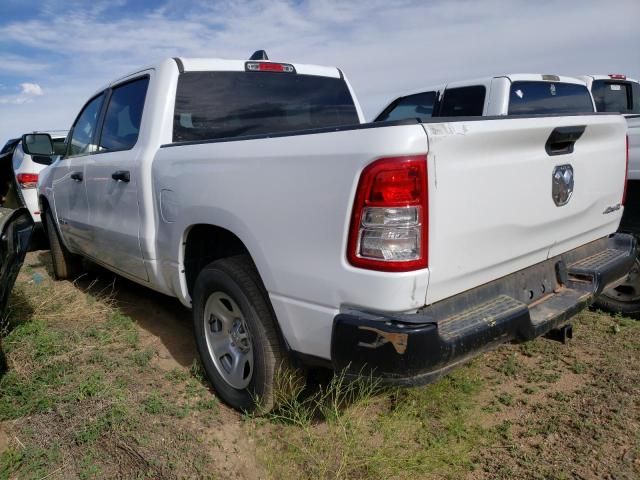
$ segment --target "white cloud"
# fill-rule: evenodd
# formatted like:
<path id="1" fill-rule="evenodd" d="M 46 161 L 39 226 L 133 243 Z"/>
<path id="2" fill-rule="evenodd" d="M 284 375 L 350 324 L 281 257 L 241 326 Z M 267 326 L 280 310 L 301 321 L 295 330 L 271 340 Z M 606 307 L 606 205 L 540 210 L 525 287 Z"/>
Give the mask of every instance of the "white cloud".
<path id="1" fill-rule="evenodd" d="M 636 61 L 640 35 L 636 24 L 640 14 L 640 2 L 636 0 L 617 0 L 615 10 L 598 0 L 579 0 L 532 2 L 525 0 L 491 0 L 473 1 L 371 0 L 365 1 L 309 0 L 293 2 L 287 0 L 209 1 L 169 3 L 150 12 L 126 15 L 128 5 L 118 5 L 118 15 L 108 15 L 107 2 L 97 2 L 95 9 L 61 8 L 50 2 L 56 14 L 34 20 L 0 24 L 0 37 L 5 45 L 20 45 L 43 53 L 40 58 L 51 58 L 52 67 L 25 71 L 30 79 L 46 85 L 46 95 L 31 103 L 3 106 L 0 118 L 0 143 L 9 135 L 32 129 L 67 128 L 89 95 L 102 85 L 126 72 L 166 57 L 177 56 L 213 56 L 231 58 L 246 58 L 256 49 L 265 48 L 272 59 L 340 66 L 349 78 L 369 118 L 392 97 L 401 92 L 443 82 L 511 72 L 536 72 L 570 74 L 622 72 L 636 78 L 640 77 L 640 64 Z M 14 60 L 30 61 L 11 53 Z"/>
<path id="2" fill-rule="evenodd" d="M 44 94 L 41 86 L 35 83 L 20 83 L 21 90 L 21 94 L 29 96 L 41 96 Z"/>
<path id="3" fill-rule="evenodd" d="M 27 83 L 29 82 L 19 84 L 20 93 L 15 95 L 8 95 L 0 96 L 0 104 L 7 105 L 22 105 L 33 102 L 34 97 L 44 96 L 43 90 L 40 85 L 33 83 Z"/>

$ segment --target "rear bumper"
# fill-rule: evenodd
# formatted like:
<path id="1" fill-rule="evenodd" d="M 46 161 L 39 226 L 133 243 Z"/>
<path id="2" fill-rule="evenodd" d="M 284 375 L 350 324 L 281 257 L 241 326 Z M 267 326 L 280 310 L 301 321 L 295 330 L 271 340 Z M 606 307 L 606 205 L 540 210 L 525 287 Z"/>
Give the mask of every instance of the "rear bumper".
<path id="1" fill-rule="evenodd" d="M 413 314 L 378 313 L 352 309 L 343 310 L 334 320 L 331 351 L 333 367 L 351 376 L 372 374 L 388 383 L 414 385 L 430 382 L 479 353 L 505 342 L 531 340 L 565 324 L 568 319 L 589 305 L 602 290 L 625 277 L 632 265 L 636 255 L 636 241 L 632 235 L 617 234 L 596 241 L 507 276 L 426 307 Z"/>

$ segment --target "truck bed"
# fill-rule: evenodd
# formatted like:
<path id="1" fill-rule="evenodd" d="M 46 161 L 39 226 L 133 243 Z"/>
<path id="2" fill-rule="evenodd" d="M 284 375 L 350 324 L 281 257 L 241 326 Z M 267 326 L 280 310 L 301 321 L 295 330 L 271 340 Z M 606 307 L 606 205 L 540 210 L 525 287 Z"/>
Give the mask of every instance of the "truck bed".
<path id="1" fill-rule="evenodd" d="M 438 119 L 424 123 L 415 120 L 347 126 L 270 135 L 166 144 L 159 150 L 152 164 L 156 198 L 170 199 L 159 205 L 161 216 L 171 209 L 181 213 L 169 222 L 158 225 L 158 257 L 165 265 L 166 282 L 181 290 L 177 295 L 189 299 L 186 286 L 173 280 L 182 265 L 173 263 L 174 249 L 190 225 L 212 223 L 235 233 L 249 250 L 266 287 L 286 340 L 292 349 L 328 359 L 333 318 L 342 308 L 364 306 L 369 310 L 392 312 L 412 311 L 492 281 L 614 232 L 620 219 L 625 157 L 624 120 L 616 115 L 596 114 L 592 115 Z M 355 268 L 346 259 L 347 239 L 355 190 L 362 169 L 379 157 L 426 154 L 429 183 L 428 269 L 394 274 Z M 556 206 L 552 198 L 552 177 L 555 166 L 573 165 L 576 189 L 567 205 Z M 572 153 L 548 155 L 544 147 L 554 129 L 575 126 L 585 127 Z"/>

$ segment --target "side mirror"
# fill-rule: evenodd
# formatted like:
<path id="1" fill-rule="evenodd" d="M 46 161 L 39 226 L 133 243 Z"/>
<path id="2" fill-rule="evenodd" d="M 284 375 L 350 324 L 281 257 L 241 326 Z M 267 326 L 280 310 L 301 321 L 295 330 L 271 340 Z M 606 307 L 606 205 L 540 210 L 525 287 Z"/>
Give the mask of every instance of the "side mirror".
<path id="1" fill-rule="evenodd" d="M 50 134 L 40 133 L 35 134 L 26 134 L 22 136 L 22 148 L 25 153 L 31 155 L 43 155 L 47 156 L 55 154 L 54 153 L 53 143 Z"/>

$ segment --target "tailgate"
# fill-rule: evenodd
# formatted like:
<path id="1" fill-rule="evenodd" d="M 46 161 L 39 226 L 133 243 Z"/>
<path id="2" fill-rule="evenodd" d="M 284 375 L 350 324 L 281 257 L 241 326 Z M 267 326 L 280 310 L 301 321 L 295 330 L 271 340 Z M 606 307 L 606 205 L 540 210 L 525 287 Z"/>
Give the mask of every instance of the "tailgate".
<path id="1" fill-rule="evenodd" d="M 571 116 L 496 119 L 423 124 L 429 138 L 428 168 L 429 172 L 429 261 L 430 280 L 426 300 L 429 304 L 509 274 L 614 232 L 617 228 L 623 210 L 619 208 L 624 184 L 626 123 L 620 115 Z M 567 194 L 572 176 L 574 189 L 567 200 Z"/>

